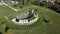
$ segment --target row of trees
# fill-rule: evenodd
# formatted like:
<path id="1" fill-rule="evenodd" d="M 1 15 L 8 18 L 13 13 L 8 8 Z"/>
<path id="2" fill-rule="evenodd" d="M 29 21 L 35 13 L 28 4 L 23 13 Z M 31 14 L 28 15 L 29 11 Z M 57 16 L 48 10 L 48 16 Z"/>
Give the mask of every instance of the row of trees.
<path id="1" fill-rule="evenodd" d="M 53 10 L 58 13 L 60 13 L 60 1 L 56 0 L 53 5 L 51 2 L 43 2 L 39 5 L 47 7 Z"/>
<path id="2" fill-rule="evenodd" d="M 21 3 L 23 5 L 31 5 L 29 4 L 39 5 L 40 3 L 40 1 L 46 1 L 44 0 L 3 0 L 6 1 L 17 1 Z M 57 1 L 58 1 L 59 0 L 57 0 Z"/>
<path id="3" fill-rule="evenodd" d="M 33 4 L 38 5 L 40 0 L 14 0 L 12 1 L 17 1 L 21 3 L 23 5 L 29 5 Z"/>

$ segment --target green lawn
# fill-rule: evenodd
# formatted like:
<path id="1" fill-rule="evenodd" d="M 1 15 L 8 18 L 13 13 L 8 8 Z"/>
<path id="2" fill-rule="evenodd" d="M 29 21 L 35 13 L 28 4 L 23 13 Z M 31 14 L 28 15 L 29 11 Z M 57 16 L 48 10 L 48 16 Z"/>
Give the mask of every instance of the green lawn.
<path id="1" fill-rule="evenodd" d="M 37 22 L 33 24 L 28 26 L 24 26 L 16 25 L 12 23 L 9 19 L 13 18 L 17 16 L 15 15 L 17 15 L 23 12 L 28 11 L 28 8 L 25 8 L 24 10 L 24 8 L 18 11 L 18 14 L 14 11 L 7 7 L 0 6 L 0 22 L 4 21 L 5 23 L 2 25 L 0 25 L 0 31 L 4 34 L 60 34 L 60 26 L 59 28 L 60 24 L 60 15 L 56 14 L 53 10 L 43 7 L 35 6 L 30 6 L 29 8 L 33 9 L 37 9 L 37 12 L 39 16 L 39 18 Z M 9 29 L 7 33 L 6 33 L 4 29 L 6 26 L 10 27 L 12 29 Z M 49 23 L 45 23 L 43 20 L 43 18 L 46 18 L 50 20 Z M 8 16 L 9 18 L 8 20 L 4 18 L 4 16 Z"/>

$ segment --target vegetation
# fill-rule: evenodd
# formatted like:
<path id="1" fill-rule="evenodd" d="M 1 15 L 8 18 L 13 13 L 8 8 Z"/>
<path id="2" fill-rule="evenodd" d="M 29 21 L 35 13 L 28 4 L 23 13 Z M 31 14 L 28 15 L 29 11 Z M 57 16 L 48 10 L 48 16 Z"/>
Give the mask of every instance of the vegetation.
<path id="1" fill-rule="evenodd" d="M 60 2 L 56 1 L 54 2 L 54 6 L 52 3 L 44 1 L 42 1 L 41 3 L 40 1 L 40 6 L 48 7 L 48 8 L 53 10 L 58 13 L 60 13 Z"/>

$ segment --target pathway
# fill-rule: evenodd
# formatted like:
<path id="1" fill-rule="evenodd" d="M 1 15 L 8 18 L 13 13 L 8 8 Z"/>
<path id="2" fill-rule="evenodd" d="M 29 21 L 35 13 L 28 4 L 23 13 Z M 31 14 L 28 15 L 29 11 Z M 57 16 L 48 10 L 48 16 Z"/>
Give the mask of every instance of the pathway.
<path id="1" fill-rule="evenodd" d="M 2 1 L 4 5 L 8 7 L 17 12 L 18 10 L 13 8 L 13 7 L 10 6 L 5 3 L 3 2 L 5 1 Z"/>

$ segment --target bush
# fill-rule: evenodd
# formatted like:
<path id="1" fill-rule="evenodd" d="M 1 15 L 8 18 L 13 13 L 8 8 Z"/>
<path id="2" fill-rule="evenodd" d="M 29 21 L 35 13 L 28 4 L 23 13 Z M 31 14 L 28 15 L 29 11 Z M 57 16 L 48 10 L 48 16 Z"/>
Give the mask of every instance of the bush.
<path id="1" fill-rule="evenodd" d="M 57 6 L 56 8 L 53 4 L 52 8 L 53 10 L 57 10 Z"/>
<path id="2" fill-rule="evenodd" d="M 21 5 L 20 8 L 23 8 Z"/>
<path id="3" fill-rule="evenodd" d="M 4 21 L 0 23 L 1 25 L 4 24 Z"/>
<path id="4" fill-rule="evenodd" d="M 42 2 L 38 5 L 43 6 L 44 6 L 44 3 Z"/>
<path id="5" fill-rule="evenodd" d="M 58 13 L 60 13 L 60 8 L 56 9 L 58 10 L 54 10 Z"/>
<path id="6" fill-rule="evenodd" d="M 2 34 L 2 32 L 0 32 L 0 34 Z"/>
<path id="7" fill-rule="evenodd" d="M 44 21 L 44 22 L 48 23 L 49 21 L 49 20 L 45 18 Z"/>
<path id="8" fill-rule="evenodd" d="M 8 31 L 9 27 L 6 26 L 5 31 L 6 33 Z"/>
<path id="9" fill-rule="evenodd" d="M 55 6 L 49 6 L 47 7 L 53 10 L 58 13 L 60 13 L 60 8 Z"/>

